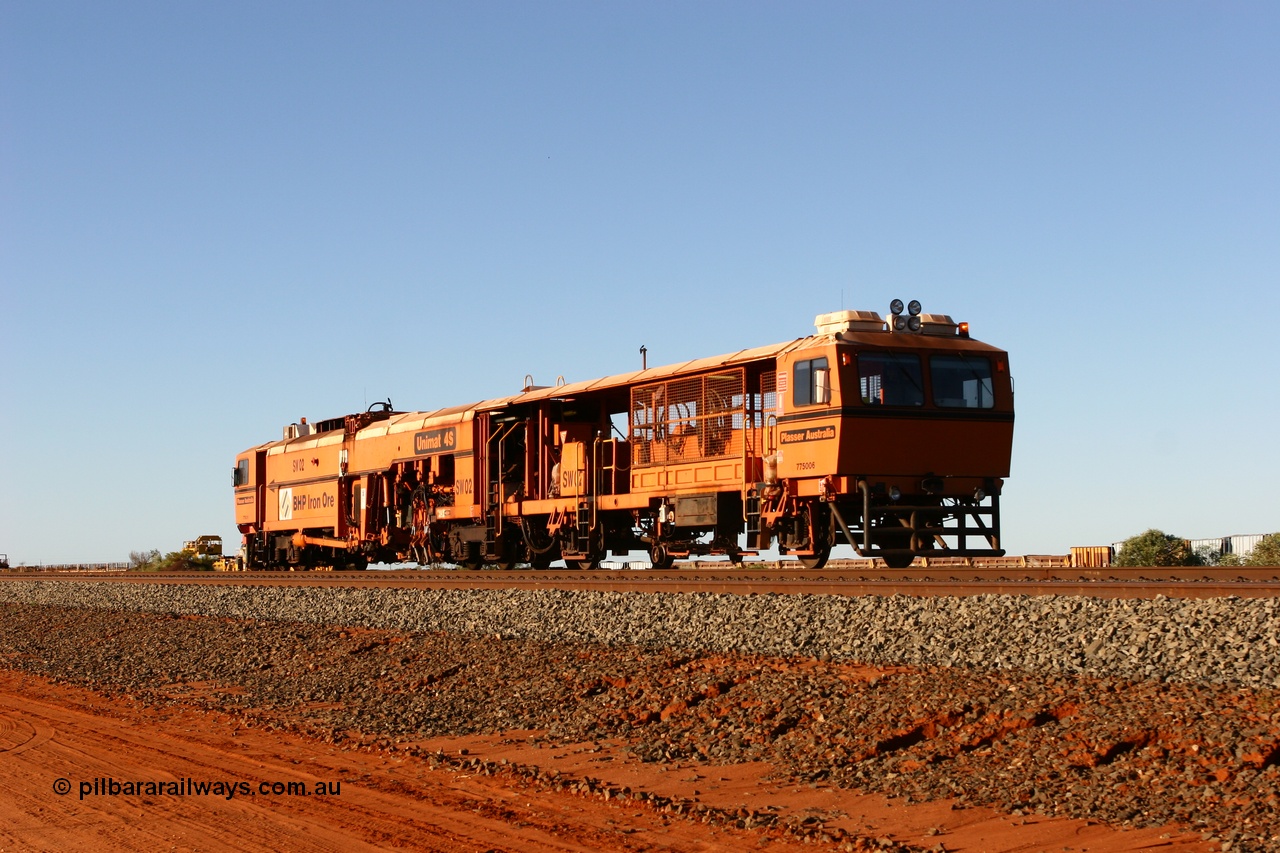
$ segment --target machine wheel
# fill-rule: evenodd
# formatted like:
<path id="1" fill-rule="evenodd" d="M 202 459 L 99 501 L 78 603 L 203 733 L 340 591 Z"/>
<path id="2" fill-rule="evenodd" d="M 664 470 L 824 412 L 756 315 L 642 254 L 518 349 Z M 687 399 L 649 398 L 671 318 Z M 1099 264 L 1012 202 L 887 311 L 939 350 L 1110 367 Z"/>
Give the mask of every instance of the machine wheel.
<path id="1" fill-rule="evenodd" d="M 664 570 L 671 569 L 674 563 L 675 558 L 669 554 L 665 546 L 659 543 L 656 543 L 650 547 L 649 555 L 653 570 Z"/>
<path id="2" fill-rule="evenodd" d="M 560 539 L 558 551 L 562 554 L 567 567 L 571 569 L 586 570 L 598 569 L 600 562 L 604 557 L 606 553 L 603 542 L 603 531 L 598 532 L 582 541 L 575 541 L 571 530 L 562 529 Z M 564 554 L 567 547 L 569 554 Z"/>
<path id="3" fill-rule="evenodd" d="M 833 546 L 834 532 L 832 516 L 820 505 L 808 503 L 797 517 L 804 526 L 804 536 L 814 553 L 810 555 L 797 557 L 798 561 L 808 570 L 822 569 L 828 561 Z"/>
<path id="4" fill-rule="evenodd" d="M 824 548 L 811 555 L 803 556 L 797 556 L 797 560 L 808 570 L 815 570 L 823 568 L 829 559 L 831 549 L 829 545 Z"/>
<path id="5" fill-rule="evenodd" d="M 484 562 L 480 547 L 480 543 L 476 542 L 470 542 L 465 544 L 465 552 L 459 564 L 464 568 L 470 570 L 478 570 L 484 567 Z"/>
<path id="6" fill-rule="evenodd" d="M 513 537 L 507 538 L 502 547 L 498 565 L 500 569 L 507 571 L 515 570 L 520 562 L 525 549 L 522 540 Z"/>

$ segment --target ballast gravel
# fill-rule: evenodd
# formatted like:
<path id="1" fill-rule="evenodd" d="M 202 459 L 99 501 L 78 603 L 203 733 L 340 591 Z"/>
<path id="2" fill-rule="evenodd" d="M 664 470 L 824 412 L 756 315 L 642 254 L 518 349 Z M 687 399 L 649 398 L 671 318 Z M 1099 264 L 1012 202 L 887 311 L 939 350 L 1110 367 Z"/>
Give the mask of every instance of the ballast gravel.
<path id="1" fill-rule="evenodd" d="M 986 595 L 940 598 L 803 595 L 660 594 L 534 590 L 401 590 L 44 582 L 0 584 L 0 601 L 171 614 L 274 620 L 404 631 L 453 632 L 515 639 L 784 656 L 798 655 L 875 664 L 899 664 L 1105 676 L 1145 680 L 1198 682 L 1280 689 L 1280 600 L 1234 598 L 1125 600 L 1059 596 Z"/>
<path id="2" fill-rule="evenodd" d="M 547 741 L 619 740 L 644 761 L 712 763 L 768 760 L 787 778 L 845 786 L 918 800 L 944 798 L 1026 814 L 1068 815 L 1131 825 L 1181 823 L 1224 841 L 1224 849 L 1280 851 L 1280 704 L 1276 602 L 1250 599 L 1130 601 L 999 596 L 941 599 L 495 591 L 426 591 L 43 583 L 0 583 L 0 665 L 156 704 L 186 702 L 239 714 L 247 724 L 287 728 L 346 745 L 413 750 L 415 741 L 440 735 L 539 729 Z"/>

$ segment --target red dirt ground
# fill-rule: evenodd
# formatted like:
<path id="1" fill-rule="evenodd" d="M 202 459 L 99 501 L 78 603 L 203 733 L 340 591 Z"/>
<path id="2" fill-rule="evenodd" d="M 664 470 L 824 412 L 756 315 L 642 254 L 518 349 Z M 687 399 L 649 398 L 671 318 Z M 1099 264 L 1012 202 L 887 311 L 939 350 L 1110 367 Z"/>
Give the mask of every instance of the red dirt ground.
<path id="1" fill-rule="evenodd" d="M 874 849 L 879 838 L 921 850 L 1008 853 L 1015 851 L 1209 851 L 1218 847 L 1178 828 L 1119 830 L 1092 821 L 1012 816 L 981 808 L 956 809 L 948 802 L 909 804 L 824 786 L 781 784 L 767 780 L 768 765 L 641 764 L 611 744 L 580 744 L 553 748 L 528 742 L 529 731 L 421 742 L 421 749 L 453 756 L 448 763 L 402 752 L 347 749 L 281 732 L 247 728 L 230 717 L 175 702 L 166 708 L 113 698 L 0 669 L 0 851 L 349 851 L 398 849 L 436 851 L 694 851 Z M 579 794 L 526 780 L 516 773 L 475 774 L 463 764 L 477 759 L 581 777 L 669 798 L 690 798 L 715 809 L 768 811 L 797 820 L 810 816 L 870 842 L 806 843 L 770 828 L 743 829 L 670 814 L 644 800 Z M 271 783 L 340 786 L 340 790 L 302 796 L 271 792 Z M 188 785 L 229 782 L 233 793 L 195 793 Z M 146 790 L 146 782 L 182 786 L 181 790 Z M 143 783 L 139 792 L 125 792 L 129 783 Z M 120 793 L 103 793 L 115 783 Z"/>

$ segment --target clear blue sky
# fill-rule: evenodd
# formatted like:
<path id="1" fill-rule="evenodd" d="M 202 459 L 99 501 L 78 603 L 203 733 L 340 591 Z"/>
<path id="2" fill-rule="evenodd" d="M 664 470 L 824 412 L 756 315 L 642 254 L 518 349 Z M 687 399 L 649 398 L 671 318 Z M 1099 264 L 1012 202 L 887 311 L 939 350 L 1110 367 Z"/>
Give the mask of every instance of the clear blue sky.
<path id="1" fill-rule="evenodd" d="M 524 378 L 580 380 L 636 368 L 642 343 L 655 365 L 808 335 L 815 314 L 843 307 L 883 310 L 897 296 L 970 322 L 975 336 L 1010 351 L 1018 404 L 1013 467 L 1004 502 L 1005 545 L 1015 553 L 1063 553 L 1072 545 L 1109 543 L 1154 526 L 1189 538 L 1280 530 L 1277 369 L 1280 352 L 1280 5 L 1269 2 L 945 2 L 79 3 L 0 0 L 0 549 L 16 563 L 112 560 L 214 531 L 236 545 L 229 476 L 234 454 L 298 419 L 338 416 L 389 396 L 399 409 L 432 408 L 512 393 Z"/>

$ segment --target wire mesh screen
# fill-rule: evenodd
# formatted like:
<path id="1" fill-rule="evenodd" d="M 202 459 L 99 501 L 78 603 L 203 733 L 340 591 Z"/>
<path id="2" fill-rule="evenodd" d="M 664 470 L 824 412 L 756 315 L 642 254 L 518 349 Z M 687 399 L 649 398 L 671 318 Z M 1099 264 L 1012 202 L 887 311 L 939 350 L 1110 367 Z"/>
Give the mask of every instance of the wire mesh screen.
<path id="1" fill-rule="evenodd" d="M 771 426 L 770 418 L 775 418 L 782 413 L 778 409 L 782 400 L 778 397 L 777 374 L 772 369 L 760 374 L 760 391 L 748 394 L 746 402 L 746 455 L 751 459 L 761 459 L 773 452 L 768 431 Z"/>
<path id="2" fill-rule="evenodd" d="M 750 421 L 744 387 L 744 371 L 740 369 L 721 373 L 675 379 L 632 389 L 631 416 L 631 440 L 633 444 L 633 467 L 742 455 L 745 427 Z"/>

